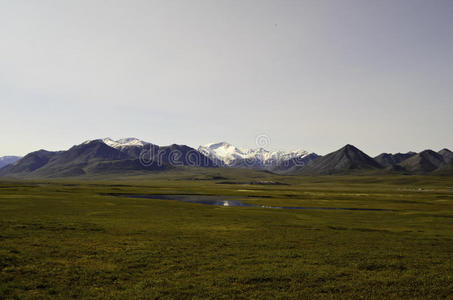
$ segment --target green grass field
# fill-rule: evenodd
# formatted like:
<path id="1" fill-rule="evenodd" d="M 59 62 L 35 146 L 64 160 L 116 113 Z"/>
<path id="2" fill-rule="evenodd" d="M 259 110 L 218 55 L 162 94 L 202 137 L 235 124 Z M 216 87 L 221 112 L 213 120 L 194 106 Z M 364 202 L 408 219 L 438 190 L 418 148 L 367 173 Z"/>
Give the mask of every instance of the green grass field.
<path id="1" fill-rule="evenodd" d="M 77 298 L 190 299 L 275 298 L 289 299 L 304 298 L 377 298 L 453 298 L 453 178 L 428 176 L 365 176 L 285 177 L 262 172 L 227 170 L 185 170 L 149 175 L 103 178 L 0 182 L 0 299 Z M 126 198 L 112 194 L 184 194 L 227 195 L 242 199 L 246 202 L 274 206 L 303 206 L 389 209 L 389 211 L 291 210 L 242 207 L 222 207 L 166 200 Z M 288 184 L 284 185 L 249 184 L 269 180 Z"/>

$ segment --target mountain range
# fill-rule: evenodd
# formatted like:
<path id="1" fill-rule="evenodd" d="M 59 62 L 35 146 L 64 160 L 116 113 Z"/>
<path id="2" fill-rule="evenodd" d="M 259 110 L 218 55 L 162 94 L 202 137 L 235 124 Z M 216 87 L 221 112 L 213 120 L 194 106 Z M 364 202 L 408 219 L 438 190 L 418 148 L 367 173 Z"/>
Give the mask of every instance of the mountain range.
<path id="1" fill-rule="evenodd" d="M 240 148 L 225 142 L 208 144 L 195 149 L 185 145 L 160 146 L 134 138 L 128 138 L 117 140 L 107 138 L 103 139 L 90 140 L 74 146 L 65 151 L 51 151 L 41 150 L 30 153 L 23 157 L 6 157 L 0 158 L 0 176 L 25 178 L 44 177 L 58 177 L 116 173 L 160 171 L 182 167 L 227 168 L 246 168 L 270 171 L 275 173 L 295 175 L 366 174 L 372 173 L 385 174 L 391 173 L 410 174 L 453 174 L 453 152 L 447 149 L 443 149 L 438 152 L 427 150 L 417 153 L 413 152 L 392 154 L 384 153 L 372 158 L 354 146 L 349 144 L 336 151 L 323 156 L 303 150 L 289 151 L 272 151 L 262 148 L 252 149 Z"/>

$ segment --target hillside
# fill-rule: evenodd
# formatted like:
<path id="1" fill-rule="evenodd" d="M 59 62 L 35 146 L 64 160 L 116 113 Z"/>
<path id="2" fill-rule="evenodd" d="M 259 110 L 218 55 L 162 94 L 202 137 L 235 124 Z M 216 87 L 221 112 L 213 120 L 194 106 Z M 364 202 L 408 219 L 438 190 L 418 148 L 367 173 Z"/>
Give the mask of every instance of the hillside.
<path id="1" fill-rule="evenodd" d="M 441 150 L 437 153 L 440 154 L 442 156 L 446 164 L 452 164 L 453 162 L 453 152 L 448 149 L 445 148 Z"/>
<path id="2" fill-rule="evenodd" d="M 431 150 L 425 150 L 400 163 L 400 167 L 401 166 L 406 170 L 413 173 L 426 173 L 434 171 L 446 165 L 447 165 L 442 155 L 438 153 Z"/>
<path id="3" fill-rule="evenodd" d="M 336 151 L 321 157 L 319 157 L 310 162 L 305 166 L 299 168 L 292 172 L 299 174 L 321 175 L 336 174 L 343 174 L 361 170 L 378 170 L 383 168 L 379 163 L 357 148 L 349 144 Z"/>
<path id="4" fill-rule="evenodd" d="M 385 167 L 395 166 L 396 165 L 417 154 L 414 152 L 409 152 L 407 153 L 398 153 L 394 154 L 388 153 L 383 153 L 378 156 L 377 156 L 373 159 L 378 162 L 381 165 Z"/>
<path id="5" fill-rule="evenodd" d="M 42 167 L 48 163 L 50 159 L 58 154 L 58 152 L 54 152 L 44 150 L 40 150 L 27 154 L 26 156 L 12 164 L 0 169 L 0 177 L 9 174 L 15 174 L 17 175 L 30 173 Z"/>

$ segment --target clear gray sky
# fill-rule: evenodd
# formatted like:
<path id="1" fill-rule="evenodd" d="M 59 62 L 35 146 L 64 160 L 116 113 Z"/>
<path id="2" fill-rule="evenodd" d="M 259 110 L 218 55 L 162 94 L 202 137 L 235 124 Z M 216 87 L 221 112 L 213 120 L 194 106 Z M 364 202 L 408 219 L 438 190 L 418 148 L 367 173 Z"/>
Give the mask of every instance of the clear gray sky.
<path id="1" fill-rule="evenodd" d="M 22 155 L 38 149 L 61 150 L 89 139 L 105 137 L 119 138 L 132 136 L 161 145 L 176 143 L 194 146 L 224 140 L 240 146 L 255 146 L 255 136 L 265 134 L 271 138 L 270 148 L 294 149 L 301 148 L 323 154 L 333 151 L 349 142 L 370 154 L 415 150 L 453 148 L 453 0 L 291 1 L 237 0 L 129 1 L 40 1 L 0 0 L 0 155 Z"/>

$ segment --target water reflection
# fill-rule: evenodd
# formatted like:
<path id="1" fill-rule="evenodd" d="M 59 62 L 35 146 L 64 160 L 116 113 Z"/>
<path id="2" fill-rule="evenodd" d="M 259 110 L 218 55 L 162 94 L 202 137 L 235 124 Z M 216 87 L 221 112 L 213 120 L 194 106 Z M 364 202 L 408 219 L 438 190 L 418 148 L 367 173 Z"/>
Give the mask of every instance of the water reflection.
<path id="1" fill-rule="evenodd" d="M 224 196 L 210 195 L 192 195 L 188 194 L 184 195 L 160 195 L 156 194 L 150 195 L 132 195 L 118 194 L 117 196 L 132 198 L 154 199 L 165 200 L 174 200 L 189 203 L 194 203 L 207 205 L 226 206 L 254 207 L 274 209 L 296 209 L 319 210 L 338 210 L 361 211 L 392 211 L 387 209 L 359 208 L 352 208 L 330 207 L 318 207 L 296 206 L 284 206 L 280 207 L 276 206 L 268 206 L 245 203 L 238 200 L 230 200 L 225 198 L 228 198 Z"/>

